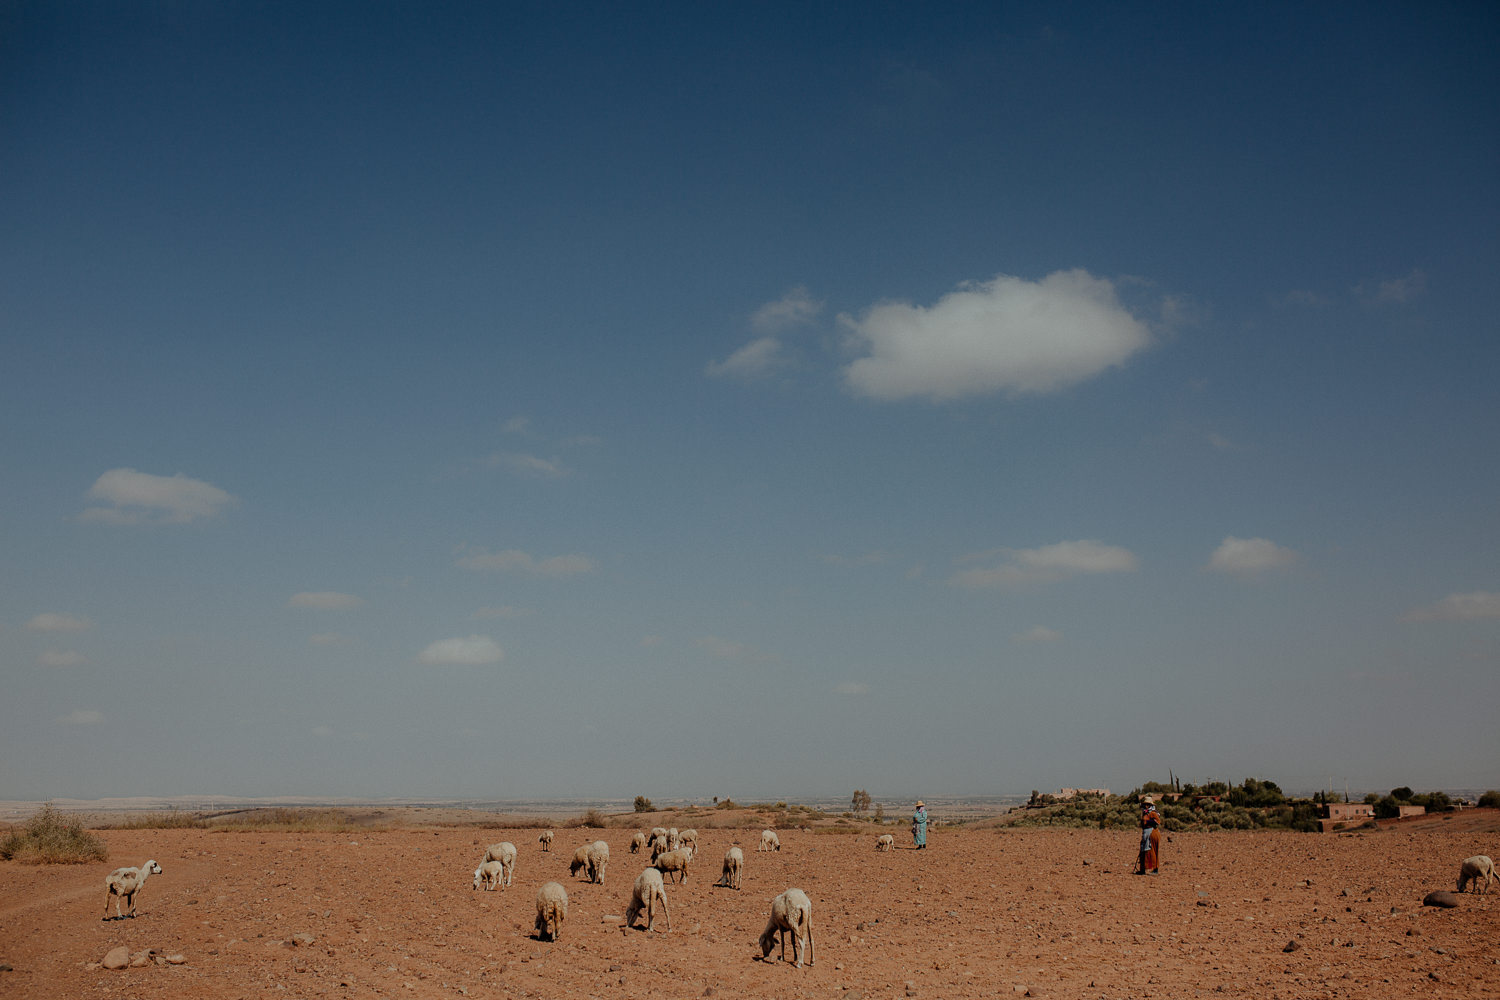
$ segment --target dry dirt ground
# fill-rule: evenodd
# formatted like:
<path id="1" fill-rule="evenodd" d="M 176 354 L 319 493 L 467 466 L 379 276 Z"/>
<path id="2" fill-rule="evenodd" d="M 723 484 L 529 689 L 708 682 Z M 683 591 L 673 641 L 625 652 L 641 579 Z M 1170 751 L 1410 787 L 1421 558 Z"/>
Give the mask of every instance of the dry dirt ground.
<path id="1" fill-rule="evenodd" d="M 257 833 L 180 830 L 105 831 L 111 859 L 106 864 L 38 867 L 0 861 L 0 964 L 0 996 L 10 998 L 511 997 L 741 997 L 874 998 L 1049 997 L 1500 997 L 1500 886 L 1446 911 L 1420 905 L 1429 890 L 1452 887 L 1461 858 L 1481 852 L 1500 857 L 1500 825 L 1491 820 L 1334 835 L 1259 833 L 1173 834 L 1158 878 L 1133 876 L 1134 833 L 1074 830 L 938 829 L 926 851 L 875 852 L 873 836 L 783 831 L 781 853 L 756 853 L 754 830 L 709 830 L 685 884 L 667 886 L 672 931 L 619 930 L 618 922 L 644 858 L 628 853 L 629 830 L 558 830 L 553 852 L 541 852 L 535 829 L 411 829 L 350 833 Z M 760 960 L 756 943 L 773 897 L 791 885 L 805 889 L 814 903 L 815 966 Z M 165 868 L 141 891 L 136 919 L 102 921 L 105 873 L 150 857 Z M 515 884 L 507 891 L 473 891 L 470 881 L 486 844 L 505 839 L 519 847 Z M 567 887 L 569 917 L 558 943 L 533 938 L 535 890 L 550 879 Z M 603 836 L 612 856 L 603 886 L 570 877 L 567 865 L 577 844 Z M 110 948 L 184 953 L 187 964 L 107 971 L 97 964 Z M 742 892 L 714 887 L 724 851 L 735 842 L 746 852 Z"/>

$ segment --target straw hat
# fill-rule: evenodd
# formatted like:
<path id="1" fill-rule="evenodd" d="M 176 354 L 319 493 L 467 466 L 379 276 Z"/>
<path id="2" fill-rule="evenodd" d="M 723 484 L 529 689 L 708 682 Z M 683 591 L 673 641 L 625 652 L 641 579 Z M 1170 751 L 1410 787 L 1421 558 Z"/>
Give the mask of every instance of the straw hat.
<path id="1" fill-rule="evenodd" d="M 925 806 L 925 803 L 921 800 L 916 801 L 916 807 L 921 808 Z"/>
<path id="2" fill-rule="evenodd" d="M 1149 806 L 1154 804 L 1154 797 L 1150 795 L 1142 796 L 1142 802 L 1143 806 Z"/>

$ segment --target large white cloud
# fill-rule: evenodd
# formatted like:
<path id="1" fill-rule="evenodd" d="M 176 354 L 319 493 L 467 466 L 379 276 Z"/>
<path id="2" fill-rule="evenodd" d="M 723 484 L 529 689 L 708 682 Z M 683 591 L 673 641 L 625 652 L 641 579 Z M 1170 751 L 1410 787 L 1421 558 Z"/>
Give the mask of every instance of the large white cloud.
<path id="1" fill-rule="evenodd" d="M 90 629 L 92 625 L 88 620 L 79 616 L 60 613 L 44 613 L 34 616 L 27 624 L 27 628 L 34 631 L 82 631 Z"/>
<path id="2" fill-rule="evenodd" d="M 595 572 L 595 564 L 586 556 L 575 554 L 556 556 L 538 560 L 526 552 L 512 549 L 493 553 L 481 548 L 465 548 L 455 563 L 460 567 L 477 571 L 511 571 L 546 577 L 563 577 Z"/>
<path id="3" fill-rule="evenodd" d="M 1120 303 L 1112 282 L 1079 269 L 1055 272 L 1036 282 L 1003 275 L 986 282 L 965 284 L 929 308 L 902 302 L 878 304 L 857 319 L 844 314 L 839 320 L 852 331 L 852 343 L 868 352 L 845 368 L 846 382 L 854 392 L 884 401 L 920 397 L 945 400 L 995 392 L 1044 393 L 1065 388 L 1121 364 L 1150 343 L 1149 329 Z"/>
<path id="4" fill-rule="evenodd" d="M 430 644 L 419 654 L 418 659 L 421 663 L 432 665 L 463 665 L 474 666 L 498 663 L 503 659 L 504 653 L 500 646 L 487 635 L 471 635 L 466 637 L 439 640 Z"/>
<path id="5" fill-rule="evenodd" d="M 300 592 L 292 596 L 288 603 L 289 607 L 305 608 L 320 610 L 348 610 L 359 607 L 363 603 L 362 599 L 354 595 L 330 591 L 319 591 L 317 592 Z"/>
<path id="6" fill-rule="evenodd" d="M 948 581 L 951 585 L 973 588 L 1023 585 L 1058 581 L 1073 576 L 1135 571 L 1138 564 L 1135 555 L 1123 547 L 1107 545 L 1095 540 L 1076 540 L 1061 542 L 1032 549 L 1004 549 L 968 555 L 963 561 L 991 563 L 955 573 Z"/>
<path id="7" fill-rule="evenodd" d="M 1431 622 L 1435 621 L 1452 622 L 1500 619 L 1500 593 L 1494 592 L 1476 591 L 1450 594 L 1435 604 L 1408 612 L 1402 620 L 1408 622 Z"/>
<path id="8" fill-rule="evenodd" d="M 235 500 L 229 493 L 208 483 L 179 473 L 172 476 L 158 476 L 127 468 L 108 470 L 96 480 L 88 493 L 92 499 L 104 501 L 112 506 L 87 508 L 81 515 L 85 520 L 125 524 L 148 522 L 183 523 L 215 515 Z"/>
<path id="9" fill-rule="evenodd" d="M 1298 558 L 1298 553 L 1264 538 L 1243 539 L 1227 535 L 1210 558 L 1208 568 L 1216 572 L 1247 576 L 1292 565 Z"/>

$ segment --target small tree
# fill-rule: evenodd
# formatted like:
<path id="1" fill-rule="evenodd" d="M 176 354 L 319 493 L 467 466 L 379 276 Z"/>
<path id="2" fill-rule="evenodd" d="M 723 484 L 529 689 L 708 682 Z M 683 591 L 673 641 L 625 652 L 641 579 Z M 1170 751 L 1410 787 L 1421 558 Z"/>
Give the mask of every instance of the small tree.
<path id="1" fill-rule="evenodd" d="M 875 809 L 874 817 L 877 823 L 885 823 L 885 812 L 883 804 L 878 804 Z"/>
<path id="2" fill-rule="evenodd" d="M 638 813 L 649 812 L 653 810 L 653 805 L 650 799 L 642 795 L 637 795 L 634 800 L 634 811 Z"/>
<path id="3" fill-rule="evenodd" d="M 863 812 L 869 810 L 872 800 L 872 798 L 867 791 L 861 789 L 854 792 L 852 800 L 852 809 L 856 812 Z"/>
<path id="4" fill-rule="evenodd" d="M 1479 797 L 1477 804 L 1482 807 L 1500 807 L 1500 790 L 1488 790 Z"/>

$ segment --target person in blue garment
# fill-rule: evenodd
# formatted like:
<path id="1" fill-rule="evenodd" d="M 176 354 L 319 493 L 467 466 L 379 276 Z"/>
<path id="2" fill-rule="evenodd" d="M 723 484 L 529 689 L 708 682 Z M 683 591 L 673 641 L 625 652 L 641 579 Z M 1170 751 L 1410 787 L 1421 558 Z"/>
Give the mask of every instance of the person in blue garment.
<path id="1" fill-rule="evenodd" d="M 926 849 L 927 828 L 929 820 L 929 816 L 923 801 L 918 800 L 912 819 L 911 829 L 914 841 L 915 849 L 922 850 Z"/>

